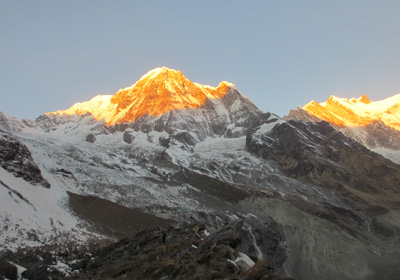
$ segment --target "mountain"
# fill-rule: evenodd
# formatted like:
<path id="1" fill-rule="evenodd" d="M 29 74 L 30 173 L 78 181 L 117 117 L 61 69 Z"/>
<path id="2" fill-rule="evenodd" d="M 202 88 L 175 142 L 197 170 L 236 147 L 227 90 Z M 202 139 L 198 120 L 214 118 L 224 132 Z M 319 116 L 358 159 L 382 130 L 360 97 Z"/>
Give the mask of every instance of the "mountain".
<path id="1" fill-rule="evenodd" d="M 326 122 L 305 122 L 283 119 L 270 112 L 262 112 L 232 84 L 223 81 L 217 88 L 191 83 L 180 72 L 163 67 L 151 71 L 132 86 L 119 91 L 115 95 L 99 96 L 90 101 L 76 104 L 68 109 L 42 115 L 35 120 L 23 120 L 4 114 L 0 115 L 1 144 L 0 169 L 0 240 L 2 257 L 27 269 L 24 275 L 48 277 L 115 278 L 133 277 L 174 279 L 200 278 L 232 278 L 257 279 L 256 275 L 278 275 L 298 279 L 394 279 L 399 275 L 400 197 L 400 166 L 346 136 Z"/>
<path id="2" fill-rule="evenodd" d="M 165 131 L 171 134 L 181 130 L 193 132 L 202 139 L 208 136 L 221 136 L 244 135 L 245 127 L 258 120 L 262 112 L 245 96 L 237 91 L 236 87 L 232 83 L 222 82 L 216 88 L 191 82 L 179 71 L 162 67 L 153 70 L 142 76 L 140 80 L 130 87 L 119 90 L 115 95 L 96 96 L 91 101 L 75 104 L 69 109 L 45 114 L 50 118 L 54 116 L 68 116 L 90 114 L 98 121 L 102 120 L 109 126 L 119 125 L 125 128 L 131 127 L 138 131 Z"/>
<path id="3" fill-rule="evenodd" d="M 114 125 L 120 123 L 130 123 L 143 116 L 160 116 L 169 112 L 182 109 L 198 108 L 205 104 L 207 99 L 218 99 L 227 94 L 228 86 L 233 86 L 224 81 L 216 88 L 193 83 L 186 78 L 181 72 L 163 67 L 150 71 L 139 79 L 140 80 L 130 87 L 119 90 L 114 96 L 98 96 L 87 102 L 77 104 L 66 110 L 62 110 L 48 114 L 55 115 L 61 115 L 65 114 L 69 115 L 91 113 L 97 120 L 104 119 L 108 125 Z"/>
<path id="4" fill-rule="evenodd" d="M 400 163 L 400 93 L 394 96 L 380 101 L 372 102 L 364 95 L 357 99 L 355 98 L 348 99 L 331 96 L 326 102 L 320 103 L 313 101 L 307 104 L 302 108 L 298 107 L 290 112 L 286 119 L 291 119 L 316 122 L 322 120 L 327 122 L 347 136 L 361 143 L 371 149 L 383 155 L 396 162 Z"/>

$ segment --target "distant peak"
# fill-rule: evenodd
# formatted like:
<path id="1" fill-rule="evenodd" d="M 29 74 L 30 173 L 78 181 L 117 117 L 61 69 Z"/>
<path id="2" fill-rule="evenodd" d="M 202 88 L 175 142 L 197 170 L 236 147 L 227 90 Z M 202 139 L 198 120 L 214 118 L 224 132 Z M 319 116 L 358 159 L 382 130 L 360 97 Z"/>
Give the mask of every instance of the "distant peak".
<path id="1" fill-rule="evenodd" d="M 357 100 L 362 103 L 367 104 L 371 103 L 371 102 L 365 94 L 364 94 Z"/>
<path id="2" fill-rule="evenodd" d="M 400 130 L 400 126 L 399 122 L 400 116 L 400 94 L 380 101 L 372 102 L 364 93 L 361 97 L 348 99 L 346 98 L 340 98 L 333 95 L 329 97 L 327 101 L 322 103 L 310 102 L 302 108 L 309 114 L 318 118 L 334 124 L 338 126 L 359 127 L 366 126 L 377 121 L 381 121 L 388 126 Z"/>
<path id="3" fill-rule="evenodd" d="M 338 100 L 342 99 L 334 95 L 332 95 L 327 99 L 326 103 L 329 103 L 327 104 L 332 103 L 336 101 L 340 101 Z"/>
<path id="4" fill-rule="evenodd" d="M 181 72 L 174 69 L 171 69 L 167 67 L 163 66 L 164 67 L 158 67 L 151 70 L 141 77 L 140 80 L 145 79 L 150 79 L 155 77 L 161 74 L 166 73 L 181 74 Z"/>

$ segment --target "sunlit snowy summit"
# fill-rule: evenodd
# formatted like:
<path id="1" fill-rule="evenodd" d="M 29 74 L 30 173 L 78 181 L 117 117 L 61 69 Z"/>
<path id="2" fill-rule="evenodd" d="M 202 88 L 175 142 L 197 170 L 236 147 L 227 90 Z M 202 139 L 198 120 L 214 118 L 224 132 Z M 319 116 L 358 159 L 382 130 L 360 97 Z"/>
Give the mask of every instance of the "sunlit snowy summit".
<path id="1" fill-rule="evenodd" d="M 370 101 L 366 95 L 362 95 L 360 98 L 351 98 L 349 99 L 332 96 L 325 102 L 319 103 L 312 101 L 307 104 L 303 107 L 292 110 L 286 119 L 293 119 L 303 121 L 311 121 L 315 122 L 322 121 L 326 121 L 349 137 L 395 161 L 400 163 L 400 94 L 398 94 L 383 100 L 377 101 Z"/>
<path id="2" fill-rule="evenodd" d="M 150 130 L 174 132 L 179 129 L 193 131 L 201 137 L 208 135 L 221 135 L 244 134 L 244 126 L 257 120 L 262 113 L 247 97 L 240 93 L 232 83 L 222 82 L 216 87 L 209 86 L 191 82 L 181 72 L 164 67 L 154 69 L 145 74 L 133 85 L 120 90 L 113 96 L 109 95 L 97 96 L 89 101 L 75 104 L 71 108 L 45 114 L 49 116 L 65 116 L 91 114 L 97 120 L 102 120 L 109 126 L 124 124 L 143 130 Z"/>

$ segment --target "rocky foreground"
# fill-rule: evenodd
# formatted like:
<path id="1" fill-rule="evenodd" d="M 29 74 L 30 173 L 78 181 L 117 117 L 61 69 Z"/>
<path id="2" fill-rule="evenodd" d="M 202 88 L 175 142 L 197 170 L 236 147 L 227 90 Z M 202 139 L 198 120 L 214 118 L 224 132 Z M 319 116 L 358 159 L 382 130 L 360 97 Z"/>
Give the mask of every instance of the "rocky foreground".
<path id="1" fill-rule="evenodd" d="M 168 279 L 293 279 L 280 277 L 263 261 L 259 261 L 242 253 L 238 249 L 243 224 L 243 220 L 239 219 L 209 235 L 204 225 L 195 222 L 191 223 L 186 221 L 167 229 L 157 228 L 147 229 L 139 232 L 131 238 L 125 238 L 115 243 L 101 245 L 92 243 L 91 248 L 68 250 L 58 252 L 53 248 L 31 249 L 14 253 L 8 252 L 1 255 L 0 268 L 0 279 L 18 279 L 19 275 L 27 279 Z M 22 271 L 21 266 L 27 269 Z M 15 264 L 20 265 L 19 269 Z"/>

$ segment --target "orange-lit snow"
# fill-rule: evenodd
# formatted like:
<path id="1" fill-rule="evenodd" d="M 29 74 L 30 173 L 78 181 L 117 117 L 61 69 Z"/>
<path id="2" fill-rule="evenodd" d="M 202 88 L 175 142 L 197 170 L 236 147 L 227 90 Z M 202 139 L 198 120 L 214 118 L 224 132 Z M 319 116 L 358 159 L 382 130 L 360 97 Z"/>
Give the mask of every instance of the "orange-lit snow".
<path id="1" fill-rule="evenodd" d="M 309 114 L 334 124 L 339 126 L 364 127 L 376 121 L 381 121 L 386 125 L 395 129 L 400 130 L 400 93 L 394 96 L 380 101 L 372 102 L 364 95 L 357 99 L 353 98 L 349 99 L 341 98 L 332 95 L 326 102 L 319 103 L 312 101 L 304 106 L 303 109 L 309 113 Z"/>
<path id="2" fill-rule="evenodd" d="M 232 83 L 222 82 L 216 87 L 198 84 L 190 81 L 179 71 L 163 67 L 151 70 L 132 86 L 121 89 L 113 96 L 110 95 L 98 96 L 89 101 L 75 104 L 69 109 L 48 113 L 54 115 L 71 115 L 75 114 L 82 115 L 86 113 L 90 113 L 98 120 L 104 119 L 105 122 L 110 125 L 121 123 L 131 122 L 145 115 L 156 116 L 175 110 L 193 108 L 197 108 L 203 105 L 207 99 L 215 98 L 218 99 L 225 95 L 229 89 L 235 87 Z"/>

